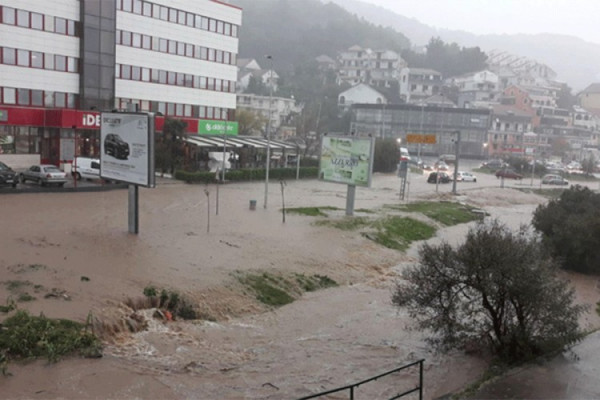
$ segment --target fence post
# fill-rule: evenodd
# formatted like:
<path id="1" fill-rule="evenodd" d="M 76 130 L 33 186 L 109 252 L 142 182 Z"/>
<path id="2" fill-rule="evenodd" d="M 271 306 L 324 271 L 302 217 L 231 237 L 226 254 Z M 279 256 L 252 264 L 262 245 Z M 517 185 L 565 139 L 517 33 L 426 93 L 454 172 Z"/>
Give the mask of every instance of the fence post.
<path id="1" fill-rule="evenodd" d="M 423 360 L 421 360 L 419 364 L 419 399 L 422 400 L 423 398 Z"/>

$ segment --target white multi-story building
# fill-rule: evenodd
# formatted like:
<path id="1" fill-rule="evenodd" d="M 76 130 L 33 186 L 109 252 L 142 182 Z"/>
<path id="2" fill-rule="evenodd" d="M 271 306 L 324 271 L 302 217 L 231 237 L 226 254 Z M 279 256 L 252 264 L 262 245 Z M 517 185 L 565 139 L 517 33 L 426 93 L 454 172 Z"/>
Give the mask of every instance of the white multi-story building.
<path id="1" fill-rule="evenodd" d="M 391 83 L 399 80 L 400 70 L 408 64 L 395 52 L 390 50 L 374 50 L 357 46 L 352 46 L 347 50 L 340 53 L 338 59 L 338 71 L 337 84 L 347 84 L 353 86 L 359 83 L 365 83 L 371 86 L 378 87 L 390 87 Z"/>
<path id="2" fill-rule="evenodd" d="M 196 133 L 203 120 L 235 120 L 238 34 L 242 16 L 240 8 L 215 0 L 104 0 L 100 1 L 84 0 L 0 0 L 0 134 L 3 155 L 38 154 L 42 162 L 57 164 L 71 160 L 74 154 L 94 156 L 99 153 L 99 111 L 118 109 L 133 109 L 157 113 L 156 128 L 161 131 L 165 115 L 186 120 L 188 133 Z"/>
<path id="3" fill-rule="evenodd" d="M 263 116 L 267 122 L 270 115 L 271 121 L 270 127 L 273 137 L 284 139 L 295 134 L 295 131 L 291 128 L 292 122 L 292 118 L 296 115 L 302 113 L 302 107 L 296 103 L 295 99 L 273 96 L 264 96 L 246 93 L 244 94 L 241 93 L 237 95 L 237 107 L 241 110 L 247 110 L 262 116 Z M 267 124 L 265 124 L 265 131 L 267 128 Z M 285 126 L 287 129 L 280 129 Z"/>
<path id="4" fill-rule="evenodd" d="M 399 97 L 408 103 L 415 103 L 442 92 L 443 80 L 441 73 L 432 69 L 416 68 L 405 68 L 401 69 L 399 85 Z"/>

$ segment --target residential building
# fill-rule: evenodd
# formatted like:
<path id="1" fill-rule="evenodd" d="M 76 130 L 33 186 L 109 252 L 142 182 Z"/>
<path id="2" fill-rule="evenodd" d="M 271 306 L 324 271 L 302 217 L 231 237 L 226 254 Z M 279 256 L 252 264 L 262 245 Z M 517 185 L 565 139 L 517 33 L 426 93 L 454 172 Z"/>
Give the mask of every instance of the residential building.
<path id="1" fill-rule="evenodd" d="M 577 96 L 579 100 L 580 106 L 589 111 L 599 116 L 600 116 L 600 83 L 592 83 L 582 91 Z"/>
<path id="2" fill-rule="evenodd" d="M 279 76 L 274 69 L 263 69 L 255 59 L 238 59 L 238 66 L 237 89 L 238 93 L 244 92 L 248 87 L 252 78 L 261 83 L 267 88 L 277 92 Z"/>
<path id="3" fill-rule="evenodd" d="M 428 106 L 424 104 L 419 105 L 413 104 L 354 104 L 351 108 L 352 117 L 350 130 L 360 136 L 373 136 L 377 137 L 401 139 L 412 154 L 438 155 L 445 154 L 454 154 L 456 150 L 457 131 L 461 132 L 460 154 L 465 157 L 478 158 L 484 158 L 487 139 L 491 116 L 491 111 L 484 109 L 469 109 L 450 107 Z M 406 134 L 423 134 L 436 136 L 436 144 L 422 144 L 406 143 Z"/>
<path id="4" fill-rule="evenodd" d="M 352 46 L 348 50 L 341 52 L 338 57 L 338 74 L 337 81 L 338 85 L 347 84 L 354 86 L 360 83 L 365 83 L 371 86 L 378 87 L 391 87 L 393 83 L 398 81 L 401 69 L 407 65 L 398 53 L 390 50 L 374 50 L 357 46 Z"/>
<path id="5" fill-rule="evenodd" d="M 16 165 L 20 156 L 38 155 L 41 162 L 59 165 L 72 160 L 75 155 L 99 156 L 99 112 L 109 110 L 134 110 L 157 113 L 156 128 L 160 131 L 166 117 L 177 117 L 186 121 L 188 133 L 197 133 L 202 120 L 221 120 L 230 121 L 235 120 L 238 38 L 242 15 L 240 8 L 215 0 L 199 0 L 192 2 L 181 0 L 54 0 L 50 2 L 14 0 L 0 0 L 0 137 L 4 143 L 1 158 L 11 156 L 11 164 Z"/>
<path id="6" fill-rule="evenodd" d="M 533 127 L 532 122 L 533 116 L 528 112 L 523 111 L 514 106 L 498 104 L 492 107 L 492 123 L 491 123 L 487 142 L 485 145 L 486 150 L 490 158 L 518 155 L 522 156 L 526 155 L 526 147 L 524 143 L 524 134 L 532 131 Z"/>
<path id="7" fill-rule="evenodd" d="M 481 102 L 497 102 L 499 95 L 499 76 L 488 70 L 484 70 L 477 72 L 466 74 L 448 79 L 446 84 L 458 87 L 458 107 L 463 108 L 467 108 L 474 104 Z"/>
<path id="8" fill-rule="evenodd" d="M 265 96 L 243 93 L 237 94 L 237 108 L 240 110 L 247 110 L 264 117 L 267 122 L 269 117 L 271 117 L 271 134 L 273 138 L 279 138 L 283 139 L 295 135 L 294 121 L 294 117 L 302 112 L 302 107 L 296 103 L 295 98 L 287 98 L 275 96 Z M 259 132 L 266 135 L 267 124 L 265 124 L 264 132 Z"/>
<path id="9" fill-rule="evenodd" d="M 431 69 L 415 68 L 404 67 L 400 72 L 399 89 L 399 94 L 401 99 L 408 103 L 415 103 L 436 94 L 442 93 L 443 79 L 441 73 Z"/>
<path id="10" fill-rule="evenodd" d="M 320 70 L 325 71 L 336 70 L 337 68 L 337 61 L 332 58 L 326 55 L 321 55 L 315 58 Z"/>
<path id="11" fill-rule="evenodd" d="M 383 94 L 364 83 L 360 83 L 345 91 L 344 91 L 338 95 L 338 107 L 341 112 L 346 112 L 354 103 L 371 104 L 386 104 L 387 100 Z"/>

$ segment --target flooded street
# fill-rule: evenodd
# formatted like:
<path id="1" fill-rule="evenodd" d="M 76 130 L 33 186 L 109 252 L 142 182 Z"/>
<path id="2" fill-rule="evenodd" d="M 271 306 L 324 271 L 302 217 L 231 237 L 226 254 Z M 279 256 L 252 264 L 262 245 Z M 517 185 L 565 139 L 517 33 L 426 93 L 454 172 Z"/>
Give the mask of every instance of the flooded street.
<path id="1" fill-rule="evenodd" d="M 408 316 L 391 304 L 391 293 L 402 269 L 416 261 L 418 243 L 403 253 L 380 247 L 357 233 L 312 224 L 316 218 L 291 214 L 282 223 L 280 185 L 271 183 L 267 210 L 259 200 L 256 211 L 249 210 L 249 200 L 263 199 L 264 183 L 227 184 L 219 188 L 219 216 L 215 212 L 215 186 L 209 186 L 211 209 L 203 187 L 165 181 L 157 189 L 140 191 L 140 235 L 127 235 L 127 193 L 123 190 L 95 193 L 3 195 L 0 199 L 8 210 L 6 224 L 12 229 L 0 231 L 2 281 L 24 280 L 41 289 L 35 300 L 18 306 L 51 317 L 63 317 L 84 321 L 89 313 L 109 324 L 131 313 L 121 302 L 142 297 L 143 289 L 150 285 L 175 289 L 192 298 L 199 309 L 213 321 L 163 322 L 152 318 L 152 310 L 141 312 L 148 322 L 147 328 L 134 334 L 119 332 L 107 343 L 102 360 L 71 359 L 49 366 L 44 360 L 24 365 L 10 364 L 11 377 L 0 379 L 2 398 L 79 399 L 105 398 L 224 399 L 291 399 L 353 383 L 424 358 L 425 398 L 431 399 L 457 391 L 480 377 L 488 361 L 461 353 L 435 354 L 424 344 L 425 333 L 412 330 Z M 319 274 L 332 278 L 341 286 L 304 294 L 298 301 L 270 311 L 245 294 L 234 276 L 238 271 Z M 542 197 L 506 189 L 490 188 L 482 190 L 472 186 L 459 192 L 461 199 L 484 209 L 514 227 L 527 222 Z M 286 207 L 332 206 L 331 217 L 344 215 L 346 186 L 314 181 L 293 181 L 285 188 Z M 398 177 L 377 174 L 372 189 L 357 189 L 356 209 L 378 209 L 386 204 L 398 204 Z M 360 387 L 356 398 L 387 398 L 413 387 L 418 380 L 417 370 Z M 450 194 L 448 185 L 435 195 L 433 187 L 418 181 L 411 187 L 413 198 L 444 198 Z M 434 241 L 460 242 L 469 228 L 465 225 L 439 229 Z M 582 288 L 580 302 L 597 302 L 598 288 L 575 276 Z M 43 292 L 59 288 L 66 297 L 45 297 Z M 600 326 L 597 315 L 590 315 L 585 323 L 592 327 Z M 0 285 L 0 300 L 12 296 L 6 285 Z"/>

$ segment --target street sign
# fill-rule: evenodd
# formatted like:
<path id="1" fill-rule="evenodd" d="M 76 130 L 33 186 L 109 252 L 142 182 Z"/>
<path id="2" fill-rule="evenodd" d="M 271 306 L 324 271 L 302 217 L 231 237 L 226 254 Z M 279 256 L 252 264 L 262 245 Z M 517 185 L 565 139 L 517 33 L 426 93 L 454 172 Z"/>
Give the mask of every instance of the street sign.
<path id="1" fill-rule="evenodd" d="M 414 134 L 407 134 L 406 139 L 408 143 L 416 143 L 431 144 L 435 144 L 436 142 L 436 135 Z"/>
<path id="2" fill-rule="evenodd" d="M 222 121 L 218 120 L 214 121 L 210 120 L 205 120 L 203 121 L 199 121 L 198 126 L 198 132 L 201 136 L 202 134 L 215 135 L 232 135 L 230 136 L 238 135 L 238 122 Z"/>

